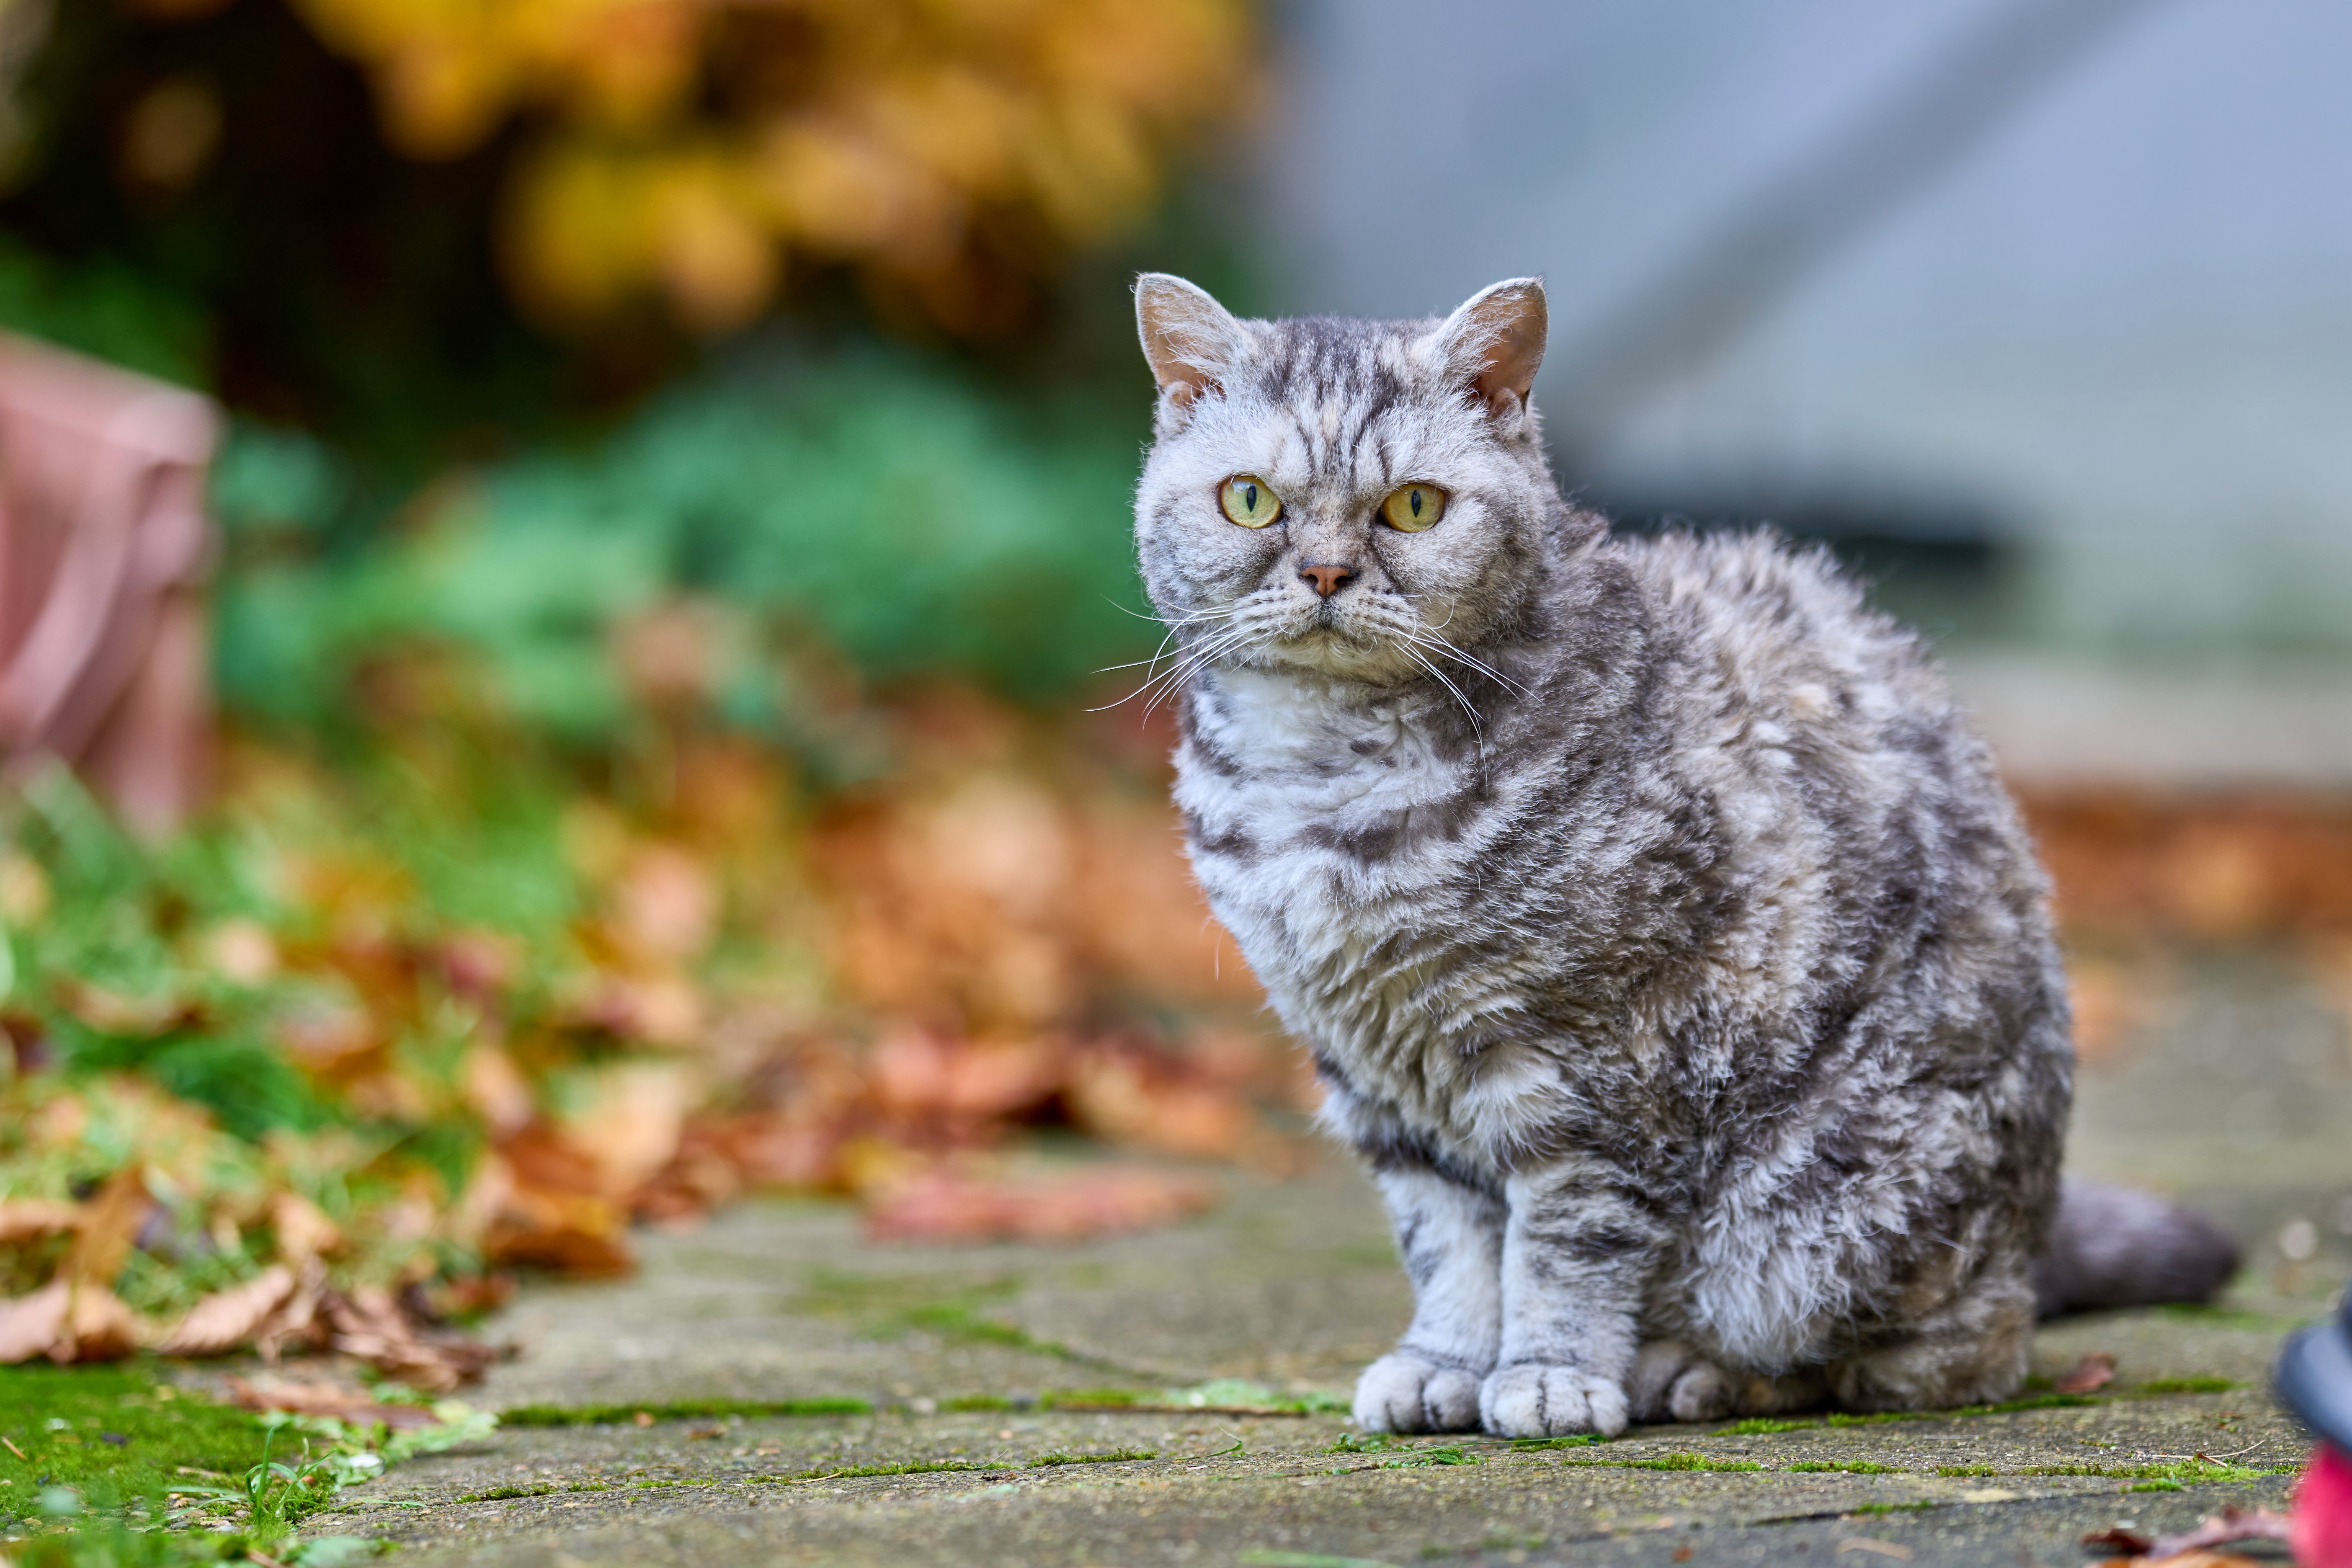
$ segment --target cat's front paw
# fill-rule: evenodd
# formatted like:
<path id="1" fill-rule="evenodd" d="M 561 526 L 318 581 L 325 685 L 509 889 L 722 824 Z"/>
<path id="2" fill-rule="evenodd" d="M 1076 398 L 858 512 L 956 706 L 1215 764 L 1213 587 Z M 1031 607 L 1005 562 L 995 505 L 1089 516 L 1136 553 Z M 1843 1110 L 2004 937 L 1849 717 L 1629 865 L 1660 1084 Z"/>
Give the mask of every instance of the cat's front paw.
<path id="1" fill-rule="evenodd" d="M 1490 1434 L 1510 1437 L 1545 1437 L 1592 1433 L 1612 1437 L 1625 1429 L 1630 1416 L 1625 1391 L 1616 1381 L 1576 1367 L 1526 1362 L 1499 1368 L 1486 1378 L 1477 1394 L 1480 1425 Z"/>
<path id="2" fill-rule="evenodd" d="M 1441 1366 L 1413 1353 L 1396 1351 L 1374 1362 L 1359 1378 L 1352 1412 L 1357 1426 L 1364 1431 L 1402 1433 L 1468 1431 L 1478 1428 L 1480 1415 L 1478 1374 L 1457 1367 Z"/>

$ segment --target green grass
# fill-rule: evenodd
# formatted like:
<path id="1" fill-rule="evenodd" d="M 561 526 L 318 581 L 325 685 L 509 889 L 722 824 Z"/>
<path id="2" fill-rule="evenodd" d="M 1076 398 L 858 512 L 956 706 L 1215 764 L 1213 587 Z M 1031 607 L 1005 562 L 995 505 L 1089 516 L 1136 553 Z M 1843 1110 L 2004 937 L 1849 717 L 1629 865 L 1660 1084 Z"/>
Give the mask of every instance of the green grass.
<path id="1" fill-rule="evenodd" d="M 1074 1455 L 1058 1450 L 1040 1455 L 1031 1461 L 1029 1468 L 1039 1468 L 1073 1465 L 1151 1460 L 1159 1458 L 1157 1450 L 1141 1448 L 1122 1448 L 1107 1451 Z"/>
<path id="2" fill-rule="evenodd" d="M 712 1399 L 640 1403 L 569 1405 L 527 1404 L 499 1412 L 499 1424 L 509 1426 L 554 1427 L 635 1423 L 641 1415 L 656 1421 L 735 1417 L 752 1419 L 788 1416 L 812 1416 L 872 1414 L 871 1402 L 853 1397 L 815 1397 L 769 1401 Z"/>
<path id="3" fill-rule="evenodd" d="M 2127 1392 L 2133 1394 L 2155 1395 L 2193 1394 L 2201 1394 L 2231 1392 L 2242 1385 L 2235 1380 L 2218 1376 L 2189 1376 L 2150 1380 L 2132 1386 Z"/>
<path id="4" fill-rule="evenodd" d="M 1900 1468 L 1867 1461 L 1808 1461 L 1790 1465 L 1784 1468 L 1790 1473 L 1843 1473 L 1873 1475 L 1906 1473 Z"/>

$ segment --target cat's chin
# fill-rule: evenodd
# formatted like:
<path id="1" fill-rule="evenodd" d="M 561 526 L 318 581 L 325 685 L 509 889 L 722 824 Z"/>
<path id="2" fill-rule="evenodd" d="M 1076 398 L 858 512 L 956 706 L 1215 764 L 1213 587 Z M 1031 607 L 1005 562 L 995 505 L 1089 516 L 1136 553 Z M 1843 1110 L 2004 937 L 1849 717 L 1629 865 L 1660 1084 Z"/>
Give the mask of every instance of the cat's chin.
<path id="1" fill-rule="evenodd" d="M 1423 672 L 1391 643 L 1357 637 L 1339 626 L 1314 626 L 1261 647 L 1255 662 L 1276 671 L 1381 686 L 1400 684 Z"/>

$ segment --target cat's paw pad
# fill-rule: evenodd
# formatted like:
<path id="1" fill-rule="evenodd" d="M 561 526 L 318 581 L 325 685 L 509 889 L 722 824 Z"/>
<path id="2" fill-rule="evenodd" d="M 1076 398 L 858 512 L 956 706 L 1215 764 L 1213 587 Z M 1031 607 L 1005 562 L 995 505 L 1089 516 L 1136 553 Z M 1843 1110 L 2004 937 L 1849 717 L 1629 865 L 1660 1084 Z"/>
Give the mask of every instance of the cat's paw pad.
<path id="1" fill-rule="evenodd" d="M 1358 1427 L 1368 1432 L 1447 1432 L 1475 1430 L 1479 1426 L 1479 1375 L 1457 1367 L 1441 1366 L 1412 1352 L 1397 1352 L 1379 1359 L 1361 1374 L 1357 1386 L 1352 1413 Z"/>
<path id="2" fill-rule="evenodd" d="M 1590 1433 L 1613 1437 L 1627 1426 L 1629 1415 L 1626 1394 L 1617 1381 L 1575 1367 L 1529 1363 L 1503 1367 L 1491 1373 L 1480 1387 L 1478 1400 L 1479 1421 L 1486 1432 L 1507 1437 L 1549 1437 Z"/>

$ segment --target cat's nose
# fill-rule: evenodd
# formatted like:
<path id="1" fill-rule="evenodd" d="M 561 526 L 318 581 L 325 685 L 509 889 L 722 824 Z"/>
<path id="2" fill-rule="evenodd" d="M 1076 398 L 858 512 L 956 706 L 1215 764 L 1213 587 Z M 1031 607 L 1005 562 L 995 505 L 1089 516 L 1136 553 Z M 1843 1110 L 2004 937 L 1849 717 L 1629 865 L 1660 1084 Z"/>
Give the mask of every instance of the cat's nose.
<path id="1" fill-rule="evenodd" d="M 1300 568 L 1300 576 L 1313 584 L 1319 595 L 1327 598 L 1336 593 L 1342 584 L 1356 574 L 1350 567 L 1339 564 L 1306 564 Z"/>

